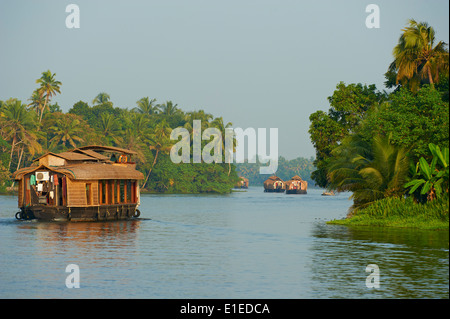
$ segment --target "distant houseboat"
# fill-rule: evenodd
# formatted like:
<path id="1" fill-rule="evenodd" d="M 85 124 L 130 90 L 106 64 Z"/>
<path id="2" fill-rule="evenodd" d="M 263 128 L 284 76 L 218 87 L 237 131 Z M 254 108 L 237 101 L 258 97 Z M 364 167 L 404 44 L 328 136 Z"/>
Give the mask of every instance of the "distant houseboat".
<path id="1" fill-rule="evenodd" d="M 143 174 L 135 169 L 136 164 L 130 161 L 132 155 L 137 153 L 133 151 L 119 148 L 93 145 L 82 147 L 63 153 L 48 153 L 36 159 L 34 165 L 17 171 L 12 175 L 18 183 L 18 206 L 20 210 L 15 217 L 19 219 L 63 220 L 71 221 L 96 221 L 126 219 L 139 216 L 140 193 L 138 181 L 144 178 Z"/>
<path id="2" fill-rule="evenodd" d="M 264 192 L 284 192 L 285 190 L 285 182 L 278 177 L 276 176 L 270 176 L 264 183 Z"/>
<path id="3" fill-rule="evenodd" d="M 244 177 L 240 177 L 240 179 L 238 183 L 236 184 L 234 188 L 247 189 L 249 185 L 249 181 L 248 179 Z"/>
<path id="4" fill-rule="evenodd" d="M 297 175 L 293 177 L 288 181 L 286 181 L 286 194 L 306 194 L 307 192 L 307 182 Z"/>

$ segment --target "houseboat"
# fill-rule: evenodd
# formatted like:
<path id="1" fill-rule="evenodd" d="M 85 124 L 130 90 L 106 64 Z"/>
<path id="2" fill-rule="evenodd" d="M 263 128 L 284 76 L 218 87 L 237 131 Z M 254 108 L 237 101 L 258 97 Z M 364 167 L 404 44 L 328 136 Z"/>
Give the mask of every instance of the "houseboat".
<path id="1" fill-rule="evenodd" d="M 95 221 L 129 219 L 139 216 L 140 192 L 138 181 L 144 178 L 143 174 L 135 169 L 136 164 L 131 161 L 132 156 L 137 152 L 120 148 L 93 145 L 77 148 L 67 152 L 57 153 L 50 152 L 34 160 L 33 166 L 20 169 L 13 174 L 14 179 L 18 182 L 18 206 L 20 210 L 16 215 L 16 219 L 62 220 L 67 221 Z"/>
<path id="2" fill-rule="evenodd" d="M 307 181 L 305 181 L 299 176 L 297 175 L 293 177 L 288 181 L 286 181 L 286 194 L 307 194 Z"/>
<path id="3" fill-rule="evenodd" d="M 249 180 L 248 179 L 244 177 L 240 177 L 239 179 L 240 179 L 238 183 L 236 184 L 234 188 L 243 189 L 248 189 L 249 184 Z"/>
<path id="4" fill-rule="evenodd" d="M 285 190 L 285 182 L 278 177 L 276 176 L 270 176 L 264 183 L 264 192 L 284 192 Z"/>

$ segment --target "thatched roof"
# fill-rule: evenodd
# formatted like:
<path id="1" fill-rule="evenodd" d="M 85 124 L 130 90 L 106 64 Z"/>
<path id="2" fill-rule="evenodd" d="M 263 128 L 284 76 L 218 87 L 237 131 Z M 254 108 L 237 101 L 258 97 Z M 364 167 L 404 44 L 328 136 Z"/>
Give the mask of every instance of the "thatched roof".
<path id="1" fill-rule="evenodd" d="M 79 147 L 76 149 L 81 150 L 85 150 L 100 151 L 113 152 L 117 152 L 130 155 L 137 154 L 137 152 L 130 150 L 116 147 L 106 146 L 94 145 L 90 145 L 88 146 Z"/>
<path id="2" fill-rule="evenodd" d="M 274 175 L 274 176 L 269 177 L 264 183 L 272 183 L 276 181 L 282 181 L 283 183 L 283 180 L 282 180 L 278 177 Z"/>
<path id="3" fill-rule="evenodd" d="M 20 180 L 25 174 L 32 173 L 39 170 L 48 170 L 56 173 L 60 173 L 66 175 L 75 180 L 103 180 L 122 179 L 139 180 L 144 178 L 143 174 L 132 167 L 122 164 L 94 163 L 80 163 L 82 164 L 67 165 L 65 166 L 49 167 L 42 165 L 20 169 L 13 174 L 13 176 L 16 180 Z"/>
<path id="4" fill-rule="evenodd" d="M 35 159 L 34 161 L 37 161 L 49 155 L 50 155 L 64 159 L 68 161 L 90 161 L 99 162 L 97 161 L 106 162 L 110 162 L 110 158 L 95 151 L 110 152 L 115 152 L 129 155 L 136 154 L 136 152 L 129 150 L 115 147 L 92 145 L 73 149 L 69 151 L 58 153 L 49 152 Z"/>
<path id="5" fill-rule="evenodd" d="M 88 149 L 76 149 L 72 151 L 74 152 L 77 151 L 87 155 L 94 158 L 99 159 L 97 160 L 108 161 L 109 159 L 109 158 L 92 150 Z"/>
<path id="6" fill-rule="evenodd" d="M 296 175 L 290 179 L 293 181 L 294 180 L 303 181 L 303 180 L 300 176 Z"/>
<path id="7" fill-rule="evenodd" d="M 65 160 L 76 161 L 96 160 L 96 159 L 92 157 L 85 154 L 82 154 L 74 152 L 67 152 L 57 153 L 49 152 L 35 159 L 34 161 L 38 161 L 40 159 L 45 157 L 49 155 L 51 155 L 65 159 Z"/>

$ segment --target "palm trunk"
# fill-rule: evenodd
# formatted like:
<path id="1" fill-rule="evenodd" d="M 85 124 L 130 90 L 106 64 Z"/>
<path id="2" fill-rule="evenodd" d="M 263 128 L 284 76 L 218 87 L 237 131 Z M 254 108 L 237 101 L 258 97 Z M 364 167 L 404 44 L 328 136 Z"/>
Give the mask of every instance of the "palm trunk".
<path id="1" fill-rule="evenodd" d="M 24 150 L 24 146 L 22 146 L 20 153 L 19 159 L 16 171 L 19 170 L 21 161 L 23 156 Z M 14 189 L 15 181 L 14 179 L 13 182 L 11 186 L 12 189 Z"/>
<path id="2" fill-rule="evenodd" d="M 8 170 L 10 169 L 12 161 L 12 157 L 13 155 L 14 149 L 16 142 L 16 137 L 14 134 L 14 138 L 13 138 L 11 151 L 9 164 L 8 166 Z"/>
<path id="3" fill-rule="evenodd" d="M 19 170 L 21 161 L 23 156 L 24 151 L 24 147 L 23 145 L 20 151 L 20 154 L 18 164 L 16 170 Z"/>
<path id="4" fill-rule="evenodd" d="M 434 89 L 434 83 L 432 78 L 431 69 L 432 68 L 428 67 L 428 75 L 430 84 L 433 89 Z"/>
<path id="5" fill-rule="evenodd" d="M 49 99 L 48 93 L 46 99 L 46 100 L 43 107 L 40 115 L 40 119 L 39 121 L 41 124 L 41 122 L 43 115 L 44 112 Z"/>
<path id="6" fill-rule="evenodd" d="M 144 189 L 146 185 L 148 180 L 153 168 L 156 163 L 157 158 L 159 153 L 159 150 L 156 150 L 156 152 L 154 160 L 152 165 L 150 169 L 146 179 L 143 185 L 143 187 Z"/>

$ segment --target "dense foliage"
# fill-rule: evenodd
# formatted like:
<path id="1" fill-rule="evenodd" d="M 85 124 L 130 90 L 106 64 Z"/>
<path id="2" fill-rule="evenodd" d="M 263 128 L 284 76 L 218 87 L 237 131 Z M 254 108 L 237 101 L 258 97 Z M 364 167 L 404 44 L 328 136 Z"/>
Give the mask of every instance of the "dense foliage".
<path id="1" fill-rule="evenodd" d="M 332 150 L 340 144 L 346 136 L 354 132 L 368 111 L 386 100 L 386 94 L 377 91 L 375 84 L 368 86 L 360 84 L 351 84 L 347 85 L 341 81 L 337 86 L 332 96 L 328 97 L 330 108 L 328 112 L 318 111 L 310 115 L 310 119 L 311 123 L 309 131 L 311 140 L 316 150 L 316 158 L 314 165 L 318 168 L 312 174 L 312 178 L 318 186 L 325 188 L 328 186 L 327 167 L 329 164 Z"/>
<path id="2" fill-rule="evenodd" d="M 424 157 L 421 157 L 417 163 L 413 178 L 411 181 L 404 185 L 404 187 L 409 189 L 409 194 L 412 194 L 419 202 L 426 194 L 426 200 L 431 201 L 442 196 L 444 190 L 448 190 L 449 176 L 449 148 L 447 147 L 441 151 L 440 147 L 430 142 L 429 148 L 432 155 L 432 159 L 430 163 L 427 162 Z"/>
<path id="3" fill-rule="evenodd" d="M 409 160 L 407 154 L 407 149 L 392 144 L 390 138 L 376 135 L 368 142 L 363 139 L 361 135 L 357 134 L 353 134 L 346 138 L 343 143 L 334 149 L 332 153 L 332 158 L 328 167 L 328 173 L 330 184 L 330 188 L 340 191 L 351 191 L 354 203 L 352 210 L 360 209 L 373 203 L 374 201 L 388 197 L 401 197 L 405 191 L 403 186 L 407 180 L 409 165 Z"/>
<path id="4" fill-rule="evenodd" d="M 433 28 L 424 23 L 411 20 L 400 36 L 399 42 L 393 51 L 394 59 L 386 73 L 386 87 L 395 89 L 390 93 L 376 91 L 375 85 L 349 84 L 339 83 L 334 92 L 328 99 L 331 107 L 328 112 L 319 111 L 310 115 L 310 136 L 316 151 L 315 164 L 317 168 L 311 175 L 317 185 L 339 191 L 352 191 L 354 203 L 352 212 L 369 206 L 383 199 L 390 198 L 402 198 L 408 195 L 414 195 L 415 200 L 421 202 L 432 201 L 442 193 L 448 194 L 448 154 L 449 138 L 448 65 L 448 53 L 447 44 L 443 42 L 435 43 Z M 434 150 L 444 149 L 441 158 L 437 159 Z"/>
<path id="5" fill-rule="evenodd" d="M 94 144 L 120 147 L 133 150 L 138 153 L 133 160 L 137 163 L 137 168 L 146 176 L 141 186 L 148 191 L 161 192 L 201 193 L 206 192 L 223 193 L 230 192 L 238 179 L 234 165 L 222 163 L 172 163 L 169 154 L 172 145 L 178 141 L 170 140 L 170 132 L 177 127 L 184 127 L 192 134 L 192 120 L 202 120 L 202 129 L 210 127 L 218 128 L 221 132 L 232 123 L 224 123 L 221 117 L 215 118 L 201 110 L 186 113 L 171 101 L 161 104 L 156 103 L 156 99 L 141 98 L 132 109 L 114 106 L 108 94 L 102 92 L 96 96 L 90 105 L 84 101 L 79 101 L 65 114 L 57 104 L 51 104 L 51 98 L 59 92 L 62 85 L 50 71 L 45 71 L 37 82 L 39 86 L 32 94 L 28 105 L 14 98 L 0 102 L 0 191 L 4 191 L 7 186 L 12 186 L 11 173 L 22 167 L 31 165 L 33 159 L 47 152 L 61 152 L 81 146 Z M 207 144 L 209 140 L 202 140 L 202 147 Z"/>

